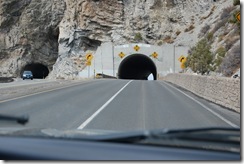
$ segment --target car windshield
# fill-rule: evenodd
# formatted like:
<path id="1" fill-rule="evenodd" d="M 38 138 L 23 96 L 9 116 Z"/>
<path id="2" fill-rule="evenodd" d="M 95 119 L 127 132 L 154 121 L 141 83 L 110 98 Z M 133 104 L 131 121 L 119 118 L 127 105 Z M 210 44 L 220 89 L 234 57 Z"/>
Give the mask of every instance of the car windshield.
<path id="1" fill-rule="evenodd" d="M 23 75 L 24 74 L 32 74 L 32 72 L 30 71 L 24 71 Z"/>
<path id="2" fill-rule="evenodd" d="M 2 0 L 0 6 L 0 136 L 27 136 L 44 138 L 47 136 L 51 139 L 59 138 L 101 140 L 105 141 L 120 142 L 134 143 L 162 147 L 166 146 L 177 147 L 195 147 L 213 151 L 228 151 L 240 153 L 240 147 L 241 109 L 241 22 L 241 2 L 237 0 L 126 0 L 85 0 L 81 1 L 71 0 L 43 0 L 39 1 L 31 0 Z M 105 138 L 95 138 L 106 134 Z M 216 138 L 221 138 L 219 142 Z"/>

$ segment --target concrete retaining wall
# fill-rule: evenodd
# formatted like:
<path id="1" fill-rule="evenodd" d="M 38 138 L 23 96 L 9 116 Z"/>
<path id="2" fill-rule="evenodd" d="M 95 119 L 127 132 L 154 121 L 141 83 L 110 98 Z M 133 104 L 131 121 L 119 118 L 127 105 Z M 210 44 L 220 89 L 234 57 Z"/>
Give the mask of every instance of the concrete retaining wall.
<path id="1" fill-rule="evenodd" d="M 240 79 L 227 78 L 223 77 L 213 77 L 196 75 L 182 74 L 168 74 L 167 76 L 162 79 L 169 82 L 170 82 L 188 90 L 194 93 L 199 96 L 211 101 L 217 104 L 219 104 L 231 109 L 235 110 L 235 111 L 240 113 Z"/>

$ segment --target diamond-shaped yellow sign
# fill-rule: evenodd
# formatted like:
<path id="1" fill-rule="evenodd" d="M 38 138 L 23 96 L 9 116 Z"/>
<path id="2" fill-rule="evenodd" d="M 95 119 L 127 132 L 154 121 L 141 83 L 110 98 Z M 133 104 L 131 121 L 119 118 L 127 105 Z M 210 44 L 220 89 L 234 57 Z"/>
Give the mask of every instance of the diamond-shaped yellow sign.
<path id="1" fill-rule="evenodd" d="M 241 16 L 239 11 L 236 15 L 236 19 L 240 22 L 241 20 Z"/>
<path id="2" fill-rule="evenodd" d="M 151 54 L 152 57 L 157 59 L 158 55 L 155 51 L 153 54 Z"/>
<path id="3" fill-rule="evenodd" d="M 137 44 L 135 47 L 134 45 L 134 50 L 137 51 L 139 51 L 140 48 Z"/>
<path id="4" fill-rule="evenodd" d="M 181 63 L 181 69 L 185 69 L 185 63 Z"/>
<path id="5" fill-rule="evenodd" d="M 119 55 L 120 58 L 122 58 L 126 55 L 122 52 L 120 52 Z"/>
<path id="6" fill-rule="evenodd" d="M 178 62 L 179 61 L 182 63 L 185 59 L 186 58 L 182 55 L 178 58 Z"/>
<path id="7" fill-rule="evenodd" d="M 89 52 L 86 56 L 86 60 L 89 61 L 91 61 L 93 59 L 93 55 L 90 53 Z"/>
<path id="8" fill-rule="evenodd" d="M 185 69 L 185 64 L 187 60 L 187 58 L 183 56 L 181 56 L 178 60 L 181 62 L 181 68 L 184 69 Z M 179 59 L 180 59 L 181 60 L 179 60 Z"/>

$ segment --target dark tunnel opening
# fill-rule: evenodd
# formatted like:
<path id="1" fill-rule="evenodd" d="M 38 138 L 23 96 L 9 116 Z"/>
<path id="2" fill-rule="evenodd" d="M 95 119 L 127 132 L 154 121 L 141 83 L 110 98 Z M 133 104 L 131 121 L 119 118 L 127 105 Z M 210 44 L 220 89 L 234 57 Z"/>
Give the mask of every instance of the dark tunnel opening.
<path id="1" fill-rule="evenodd" d="M 21 72 L 21 77 L 24 71 L 31 71 L 33 75 L 33 78 L 42 79 L 46 78 L 48 76 L 49 72 L 48 68 L 44 65 L 39 63 L 31 63 L 33 64 L 29 64 L 25 66 Z"/>
<path id="2" fill-rule="evenodd" d="M 148 80 L 148 76 L 151 74 L 153 75 L 153 79 L 156 80 L 157 80 L 157 69 L 154 63 L 148 56 L 141 54 L 134 54 L 125 58 L 121 63 L 118 70 L 118 78 L 121 79 L 125 79 L 144 80 Z"/>

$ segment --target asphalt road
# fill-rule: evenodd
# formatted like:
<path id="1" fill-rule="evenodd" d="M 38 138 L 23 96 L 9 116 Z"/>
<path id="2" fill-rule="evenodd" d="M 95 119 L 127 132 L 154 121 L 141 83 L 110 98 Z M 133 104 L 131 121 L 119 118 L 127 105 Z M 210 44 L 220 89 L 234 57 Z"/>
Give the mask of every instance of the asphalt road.
<path id="1" fill-rule="evenodd" d="M 118 80 L 108 80 L 103 79 L 90 81 L 82 84 L 77 84 L 60 89 L 48 91 L 7 101 L 0 102 L 0 114 L 17 115 L 21 115 L 25 114 L 29 115 L 29 122 L 24 126 L 32 128 L 52 128 L 64 130 L 71 129 L 90 129 L 116 131 L 127 131 L 157 129 L 167 128 L 170 129 L 189 128 L 212 127 L 236 127 L 240 126 L 240 114 L 226 109 L 196 96 L 191 93 L 178 88 L 168 83 L 160 81 L 140 81 Z M 0 127 L 21 127 L 21 125 L 4 121 L 0 121 Z"/>

